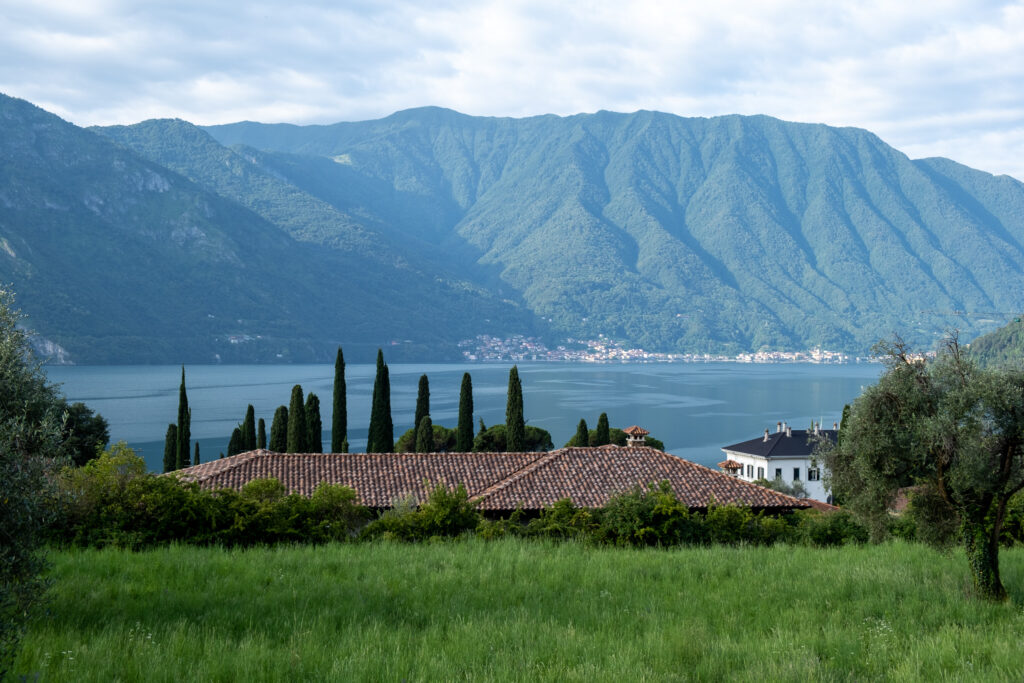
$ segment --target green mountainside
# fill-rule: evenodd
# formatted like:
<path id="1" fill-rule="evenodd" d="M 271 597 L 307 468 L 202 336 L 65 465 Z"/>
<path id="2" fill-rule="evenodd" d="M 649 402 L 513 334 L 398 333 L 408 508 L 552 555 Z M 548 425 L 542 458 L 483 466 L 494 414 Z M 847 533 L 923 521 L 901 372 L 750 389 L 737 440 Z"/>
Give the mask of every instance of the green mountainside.
<path id="1" fill-rule="evenodd" d="M 78 128 L 23 101 L 0 96 L 0 282 L 11 284 L 35 332 L 66 350 L 70 360 L 81 363 L 330 360 L 341 342 L 352 359 L 370 361 L 377 346 L 392 344 L 392 358 L 455 357 L 454 343 L 485 328 L 497 334 L 531 328 L 532 315 L 466 282 L 410 267 L 339 216 L 331 227 L 352 248 L 332 249 L 295 239 L 301 228 L 285 229 L 268 218 L 296 204 L 286 195 L 275 208 L 259 213 L 234 200 L 226 190 L 198 184 L 95 133 Z M 208 161 L 208 150 L 196 147 L 196 156 Z"/>
<path id="2" fill-rule="evenodd" d="M 727 352 L 823 348 L 860 352 L 894 331 L 916 346 L 927 346 L 954 327 L 968 340 L 1024 308 L 1024 184 L 940 159 L 911 160 L 865 130 L 786 122 L 763 116 L 688 118 L 654 112 L 499 118 L 472 117 L 436 107 L 403 111 L 380 120 L 319 126 L 243 123 L 205 128 L 173 119 L 83 130 L 22 101 L 0 96 L 0 282 L 11 283 L 34 328 L 76 362 L 331 360 L 337 343 L 352 347 L 353 361 L 369 360 L 378 345 L 392 345 L 391 359 L 447 359 L 457 356 L 455 341 L 480 334 L 541 334 L 549 339 L 609 337 L 656 352 Z M 968 313 L 998 311 L 989 319 Z"/>
<path id="3" fill-rule="evenodd" d="M 657 350 L 757 350 L 816 346 L 863 351 L 876 339 L 897 332 L 916 344 L 929 344 L 951 327 L 961 327 L 967 339 L 992 325 L 972 321 L 965 323 L 954 311 L 1024 309 L 1024 185 L 1008 177 L 995 177 L 942 159 L 912 161 L 865 130 L 798 124 L 762 116 L 689 119 L 653 112 L 506 119 L 479 118 L 435 108 L 409 110 L 375 121 L 328 126 L 233 124 L 205 129 L 227 146 L 243 144 L 277 153 L 304 155 L 310 165 L 327 163 L 394 189 L 396 199 L 417 201 L 422 208 L 413 222 L 392 214 L 393 229 L 441 245 L 461 242 L 460 257 L 486 267 L 559 331 L 580 338 L 602 333 Z M 380 215 L 382 208 L 373 199 L 340 181 L 326 188 L 294 168 L 281 171 L 292 181 L 338 207 Z"/>
<path id="4" fill-rule="evenodd" d="M 1017 316 L 1006 325 L 979 337 L 969 344 L 969 354 L 983 366 L 995 366 L 1011 364 L 1024 364 L 1024 325 L 1021 317 Z"/>

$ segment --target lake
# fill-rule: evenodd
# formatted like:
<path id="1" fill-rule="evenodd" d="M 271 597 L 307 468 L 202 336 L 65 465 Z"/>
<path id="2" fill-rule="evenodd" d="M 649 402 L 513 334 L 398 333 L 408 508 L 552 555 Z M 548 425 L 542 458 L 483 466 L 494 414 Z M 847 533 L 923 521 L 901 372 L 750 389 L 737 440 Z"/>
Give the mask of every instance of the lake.
<path id="1" fill-rule="evenodd" d="M 802 429 L 819 420 L 827 428 L 840 419 L 842 408 L 881 375 L 881 364 L 749 364 L 727 363 L 620 364 L 519 363 L 527 423 L 549 430 L 557 448 L 573 437 L 580 417 L 593 429 L 601 412 L 607 412 L 612 427 L 642 426 L 664 442 L 668 452 L 713 467 L 722 457 L 720 447 L 757 436 L 780 420 Z M 333 365 L 199 365 L 186 367 L 186 383 L 192 415 L 191 436 L 200 443 L 202 461 L 213 460 L 226 450 L 232 428 L 241 423 L 248 403 L 266 420 L 268 434 L 275 407 L 288 404 L 294 383 L 319 395 L 324 429 L 329 430 L 332 405 Z M 51 381 L 59 383 L 70 402 L 82 401 L 108 419 L 112 441 L 124 440 L 142 455 L 152 470 L 162 469 L 163 440 L 168 424 L 176 419 L 181 366 L 50 366 L 45 369 Z M 433 423 L 454 428 L 457 422 L 458 396 L 463 372 L 472 374 L 476 427 L 481 417 L 487 426 L 504 421 L 509 364 L 389 364 L 395 438 L 412 426 L 419 375 L 429 375 Z M 373 365 L 347 365 L 346 372 L 350 449 L 357 452 L 365 446 L 375 369 Z M 324 432 L 324 444 L 330 446 L 329 431 Z"/>

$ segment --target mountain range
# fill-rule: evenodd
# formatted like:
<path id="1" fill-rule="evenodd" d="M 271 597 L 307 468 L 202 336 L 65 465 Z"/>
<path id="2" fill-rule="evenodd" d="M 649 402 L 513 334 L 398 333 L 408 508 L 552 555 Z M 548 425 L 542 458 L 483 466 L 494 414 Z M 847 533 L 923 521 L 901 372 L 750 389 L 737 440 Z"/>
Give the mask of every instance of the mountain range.
<path id="1" fill-rule="evenodd" d="M 821 347 L 860 353 L 891 333 L 924 347 L 955 326 L 969 339 L 1024 309 L 1024 184 L 942 159 L 911 160 L 866 130 L 787 122 L 764 116 L 689 118 L 654 112 L 499 118 L 472 117 L 436 107 L 403 111 L 380 120 L 319 126 L 250 123 L 200 127 L 178 120 L 154 120 L 128 126 L 80 129 L 23 101 L 0 97 L 0 278 L 12 284 L 35 329 L 78 362 L 328 360 L 339 342 L 362 358 L 386 344 L 395 358 L 450 359 L 458 340 L 481 334 L 542 336 L 550 341 L 606 336 L 656 352 L 724 352 Z"/>

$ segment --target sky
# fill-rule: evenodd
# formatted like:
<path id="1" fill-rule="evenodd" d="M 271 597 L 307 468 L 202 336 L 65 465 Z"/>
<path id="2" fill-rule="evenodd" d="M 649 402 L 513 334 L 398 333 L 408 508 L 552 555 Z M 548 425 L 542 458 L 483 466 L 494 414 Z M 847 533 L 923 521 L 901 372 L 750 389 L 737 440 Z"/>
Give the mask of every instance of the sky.
<path id="1" fill-rule="evenodd" d="M 30 101 L 78 125 L 127 124 L 150 118 L 178 117 L 201 125 L 247 120 L 306 124 L 373 119 L 411 107 L 438 105 L 474 115 L 513 116 L 650 109 L 686 116 L 766 114 L 787 120 L 866 128 L 913 158 L 941 155 L 989 172 L 1024 179 L 1024 2 L 797 0 L 610 1 L 488 0 L 469 1 L 303 0 L 257 2 L 205 0 L 0 0 L 0 92 Z"/>

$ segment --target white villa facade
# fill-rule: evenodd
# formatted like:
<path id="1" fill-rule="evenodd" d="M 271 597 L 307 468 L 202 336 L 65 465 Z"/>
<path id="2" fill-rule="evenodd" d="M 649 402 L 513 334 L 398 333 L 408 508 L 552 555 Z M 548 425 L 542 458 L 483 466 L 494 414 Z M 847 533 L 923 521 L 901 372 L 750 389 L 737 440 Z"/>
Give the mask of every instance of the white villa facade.
<path id="1" fill-rule="evenodd" d="M 835 442 L 838 433 L 837 429 L 823 430 L 817 427 L 812 430 L 795 430 L 780 421 L 774 433 L 767 429 L 761 437 L 723 447 L 727 459 L 718 465 L 728 474 L 749 482 L 759 479 L 773 480 L 778 479 L 789 485 L 799 481 L 807 492 L 807 498 L 831 504 L 831 492 L 824 487 L 824 465 L 813 457 L 816 445 L 821 438 Z"/>

